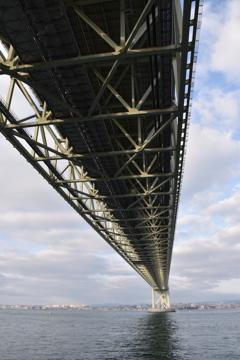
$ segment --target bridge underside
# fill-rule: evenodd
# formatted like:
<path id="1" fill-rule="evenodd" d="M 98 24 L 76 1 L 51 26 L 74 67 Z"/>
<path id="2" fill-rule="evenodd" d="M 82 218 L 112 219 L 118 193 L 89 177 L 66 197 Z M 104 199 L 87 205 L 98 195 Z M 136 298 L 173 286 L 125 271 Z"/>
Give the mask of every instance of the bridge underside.
<path id="1" fill-rule="evenodd" d="M 159 294 L 167 290 L 182 175 L 191 96 L 196 34 L 198 23 L 199 1 L 184 1 L 183 15 L 179 0 L 123 0 L 117 1 L 77 0 L 73 1 L 45 0 L 1 0 L 0 15 L 0 36 L 8 55 L 1 54 L 0 75 L 8 75 L 9 85 L 6 99 L 0 101 L 0 131 L 64 198 Z M 25 115 L 19 118 L 11 111 L 15 93 L 20 90 L 27 104 Z"/>

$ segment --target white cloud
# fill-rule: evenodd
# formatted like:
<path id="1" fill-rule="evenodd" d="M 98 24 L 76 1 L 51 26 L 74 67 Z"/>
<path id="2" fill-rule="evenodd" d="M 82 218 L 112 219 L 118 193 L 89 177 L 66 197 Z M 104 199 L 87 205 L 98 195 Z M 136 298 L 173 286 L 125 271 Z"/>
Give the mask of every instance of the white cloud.
<path id="1" fill-rule="evenodd" d="M 173 251 L 173 258 L 171 274 L 172 282 L 172 289 L 173 293 L 181 297 L 180 292 L 192 293 L 201 300 L 210 300 L 213 298 L 206 295 L 210 292 L 209 296 L 215 294 L 215 300 L 217 296 L 222 300 L 221 295 L 227 293 L 223 286 L 229 281 L 231 285 L 227 286 L 229 296 L 239 296 L 237 285 L 239 283 L 240 275 L 239 255 L 240 249 L 240 235 L 239 214 L 234 217 L 236 212 L 239 212 L 239 194 L 234 190 L 232 196 L 221 201 L 217 201 L 205 209 L 199 211 L 197 215 L 183 213 L 178 220 L 175 245 Z"/>
<path id="2" fill-rule="evenodd" d="M 190 240 L 186 241 L 179 246 L 175 246 L 173 254 L 172 275 L 182 279 L 182 283 L 186 290 L 195 289 L 197 283 L 197 289 L 211 289 L 216 286 L 223 280 L 230 280 L 240 276 L 240 272 L 237 273 L 237 269 L 240 270 L 239 265 L 239 253 L 237 252 L 239 243 L 239 241 L 233 250 L 234 245 L 230 238 L 236 236 L 229 231 L 228 232 L 229 241 L 226 243 L 224 236 L 226 235 L 218 234 L 212 237 L 204 238 L 195 236 Z"/>
<path id="3" fill-rule="evenodd" d="M 224 246 L 231 249 L 229 250 L 233 252 L 238 251 L 240 251 L 240 228 L 239 224 L 231 227 L 219 229 L 221 230 L 215 234 L 216 238 L 219 244 L 221 244 L 222 248 Z M 239 266 L 239 272 L 236 273 L 236 277 L 240 277 L 240 264 Z M 237 265 L 240 263 L 236 264 Z"/>
<path id="4" fill-rule="evenodd" d="M 212 66 L 213 70 L 221 71 L 226 74 L 227 78 L 231 81 L 235 82 L 239 82 L 240 78 L 239 68 L 240 46 L 239 38 L 240 26 L 240 4 L 238 0 L 234 0 L 225 2 L 224 11 L 219 19 L 220 25 L 218 28 L 218 37 L 217 42 L 213 43 L 212 60 Z"/>
<path id="5" fill-rule="evenodd" d="M 226 187 L 232 178 L 239 176 L 239 164 L 240 142 L 232 139 L 230 133 L 221 131 L 221 129 L 217 128 L 206 127 L 200 124 L 193 123 L 191 124 L 187 150 L 186 162 L 183 183 L 183 198 L 187 199 L 193 203 L 196 202 L 201 202 L 206 205 L 212 201 L 212 197 L 208 194 L 213 191 L 218 192 L 223 189 L 224 185 Z M 201 195 L 199 200 L 199 194 Z"/>
<path id="6" fill-rule="evenodd" d="M 30 211 L 32 212 L 24 211 L 17 211 L 7 212 L 3 213 L 0 219 L 0 224 L 2 231 L 6 226 L 6 228 L 17 227 L 19 231 L 23 230 L 34 229 L 42 229 L 44 223 L 44 228 L 45 230 L 50 227 L 53 228 L 60 227 L 64 218 L 64 225 L 71 228 L 79 226 L 79 223 L 85 223 L 77 214 L 72 214 L 71 211 L 67 212 L 62 212 L 52 211 L 47 210 L 46 212 L 40 212 L 37 207 L 36 211 Z"/>
<path id="7" fill-rule="evenodd" d="M 129 290 L 129 294 L 131 301 L 138 302 L 137 294 L 132 287 L 132 282 L 139 285 L 143 284 L 143 280 L 123 261 L 116 254 L 108 256 L 84 251 L 78 248 L 67 250 L 63 247 L 60 249 L 53 249 L 40 251 L 35 254 L 13 252 L 6 254 L 0 256 L 0 265 L 4 275 L 1 279 L 2 286 L 0 291 L 1 299 L 11 297 L 15 302 L 14 296 L 28 298 L 28 303 L 57 303 L 52 298 L 58 298 L 58 303 L 76 303 L 109 302 L 115 301 L 119 297 L 119 302 L 126 302 L 125 294 L 123 290 Z M 150 294 L 150 290 L 148 295 L 146 291 L 144 299 L 146 300 Z M 142 287 L 147 289 L 147 284 Z"/>
<path id="8" fill-rule="evenodd" d="M 237 299 L 238 299 L 240 295 L 240 279 L 238 278 L 239 279 L 224 280 L 220 281 L 217 287 L 212 289 L 211 292 L 213 292 L 217 291 L 220 295 L 224 294 L 228 294 L 232 292 L 232 289 L 235 289 L 235 293 L 237 296 L 236 300 Z M 231 299 L 234 300 L 234 298 Z"/>
<path id="9" fill-rule="evenodd" d="M 217 216 L 221 217 L 223 222 L 230 223 L 238 223 L 240 218 L 240 193 L 239 191 L 235 191 L 232 197 L 224 199 L 211 205 L 206 209 L 206 213 L 212 216 Z"/>
<path id="10" fill-rule="evenodd" d="M 238 85 L 240 77 L 238 60 L 240 55 L 240 46 L 238 36 L 240 29 L 240 5 L 238 0 L 232 0 L 230 1 L 221 1 L 217 3 L 213 1 L 205 1 L 203 11 L 203 18 L 200 39 L 200 51 L 198 69 L 198 76 L 206 76 L 209 71 L 220 72 L 224 75 L 229 82 L 232 82 Z"/>
<path id="11" fill-rule="evenodd" d="M 0 160 L 0 165 L 2 170 L 0 173 L 0 182 L 1 194 L 0 211 L 24 211 L 33 211 L 37 209 L 39 211 L 53 211 L 55 207 L 59 210 L 65 211 L 69 207 L 52 188 L 23 157 L 18 152 L 18 151 L 0 135 L 0 145 L 1 149 Z"/>
<path id="12" fill-rule="evenodd" d="M 192 115 L 193 121 L 197 119 L 197 121 L 201 123 L 202 126 L 209 127 L 213 127 L 221 131 L 227 131 L 232 134 L 239 126 L 239 120 L 238 115 L 240 111 L 240 89 L 234 90 L 227 90 L 219 87 L 215 87 L 207 88 L 202 86 L 196 95 L 194 101 L 194 105 Z"/>

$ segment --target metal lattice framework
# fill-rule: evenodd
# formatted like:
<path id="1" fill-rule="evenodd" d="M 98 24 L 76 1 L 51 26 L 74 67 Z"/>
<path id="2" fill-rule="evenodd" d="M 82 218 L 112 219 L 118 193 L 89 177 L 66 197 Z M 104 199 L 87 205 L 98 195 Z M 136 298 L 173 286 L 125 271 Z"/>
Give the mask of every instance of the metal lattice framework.
<path id="1" fill-rule="evenodd" d="M 0 101 L 0 131 L 32 165 L 60 194 L 152 287 L 160 296 L 167 293 L 172 250 L 183 168 L 191 97 L 193 70 L 195 59 L 195 44 L 199 12 L 199 1 L 185 0 L 183 14 L 179 0 L 87 0 L 0 0 L 0 37 L 7 51 L 7 56 L 0 54 L 0 75 L 8 75 L 9 83 L 7 98 Z M 20 90 L 28 104 L 28 115 L 23 118 L 16 118 L 11 106 L 14 93 Z"/>

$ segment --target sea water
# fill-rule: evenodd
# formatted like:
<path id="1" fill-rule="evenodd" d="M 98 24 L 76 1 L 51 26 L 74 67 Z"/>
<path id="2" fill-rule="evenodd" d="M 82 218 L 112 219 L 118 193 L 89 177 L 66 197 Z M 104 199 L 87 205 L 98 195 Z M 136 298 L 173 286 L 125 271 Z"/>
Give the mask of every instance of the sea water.
<path id="1" fill-rule="evenodd" d="M 204 310 L 180 311 L 175 313 L 153 314 L 141 311 L 71 311 L 57 310 L 50 312 L 42 310 L 0 310 L 0 360 L 7 360 L 126 360 L 151 359 L 166 360 L 229 360 L 240 359 L 240 310 L 233 309 L 225 310 Z"/>

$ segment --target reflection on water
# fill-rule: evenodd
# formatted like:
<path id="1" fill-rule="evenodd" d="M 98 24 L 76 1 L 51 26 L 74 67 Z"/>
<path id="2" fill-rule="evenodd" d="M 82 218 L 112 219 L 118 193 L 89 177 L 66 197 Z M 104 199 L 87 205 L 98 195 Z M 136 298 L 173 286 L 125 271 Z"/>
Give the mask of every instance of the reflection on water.
<path id="1" fill-rule="evenodd" d="M 168 313 L 162 314 L 147 314 L 138 319 L 138 322 L 136 322 L 136 333 L 133 342 L 137 345 L 134 347 L 140 358 L 153 359 L 161 359 L 182 360 L 179 349 L 180 349 L 180 342 L 177 335 L 178 331 L 177 323 L 174 317 L 175 314 Z M 184 360 L 187 358 L 184 356 Z M 139 357 L 135 357 L 136 359 Z"/>

